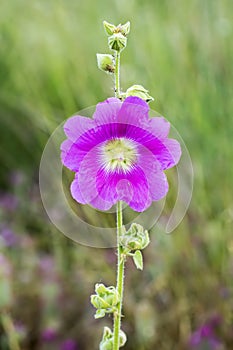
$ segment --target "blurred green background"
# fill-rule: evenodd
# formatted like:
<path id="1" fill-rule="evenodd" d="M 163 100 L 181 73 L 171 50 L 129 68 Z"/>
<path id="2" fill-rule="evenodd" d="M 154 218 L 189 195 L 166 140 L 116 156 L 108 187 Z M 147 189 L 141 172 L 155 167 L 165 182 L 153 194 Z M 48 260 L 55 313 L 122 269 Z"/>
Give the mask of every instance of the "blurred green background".
<path id="1" fill-rule="evenodd" d="M 233 65 L 232 24 L 233 2 L 229 0 L 127 0 L 94 2 L 90 0 L 46 1 L 12 0 L 1 2 L 0 19 L 0 186 L 0 308 L 1 312 L 0 349 L 85 350 L 97 349 L 104 325 L 111 325 L 111 319 L 93 320 L 94 310 L 88 302 L 96 282 L 115 283 L 115 254 L 113 249 L 96 249 L 79 246 L 61 235 L 49 221 L 41 203 L 38 186 L 38 171 L 41 154 L 51 132 L 66 118 L 78 111 L 113 95 L 112 79 L 96 68 L 96 53 L 107 52 L 107 39 L 102 26 L 103 20 L 118 24 L 130 20 L 132 25 L 127 48 L 122 54 L 122 90 L 134 84 L 143 84 L 155 99 L 150 106 L 171 121 L 183 137 L 192 159 L 195 175 L 193 198 L 188 212 L 181 224 L 171 236 L 157 230 L 151 230 L 152 244 L 145 250 L 145 268 L 143 272 L 136 271 L 130 261 L 127 265 L 123 328 L 129 337 L 125 350 L 233 349 L 233 297 L 232 292 L 233 262 L 233 243 L 232 232 L 233 210 L 232 198 L 233 160 L 232 136 L 233 132 L 232 98 Z"/>

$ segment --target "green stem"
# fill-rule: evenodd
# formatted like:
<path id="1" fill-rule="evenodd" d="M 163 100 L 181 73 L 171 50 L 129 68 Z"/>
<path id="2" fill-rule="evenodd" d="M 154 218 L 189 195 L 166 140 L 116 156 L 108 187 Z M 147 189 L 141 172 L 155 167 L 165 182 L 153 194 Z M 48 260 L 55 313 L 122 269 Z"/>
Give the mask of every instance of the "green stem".
<path id="1" fill-rule="evenodd" d="M 10 350 L 20 350 L 16 332 L 14 326 L 13 322 L 10 315 L 8 313 L 4 312 L 2 312 L 1 319 L 3 328 L 6 334 L 8 339 L 9 345 Z"/>
<path id="2" fill-rule="evenodd" d="M 120 98 L 120 52 L 116 51 L 115 60 L 115 97 Z"/>
<path id="3" fill-rule="evenodd" d="M 117 267 L 117 287 L 116 287 L 119 294 L 120 300 L 117 306 L 117 310 L 114 315 L 114 323 L 113 338 L 114 336 L 113 350 L 118 350 L 119 348 L 119 339 L 121 324 L 121 320 L 122 306 L 123 300 L 124 278 L 124 265 L 125 261 L 123 256 L 122 255 L 122 249 L 120 243 L 120 237 L 122 233 L 123 220 L 122 217 L 122 204 L 120 200 L 117 204 L 117 254 L 118 258 Z"/>

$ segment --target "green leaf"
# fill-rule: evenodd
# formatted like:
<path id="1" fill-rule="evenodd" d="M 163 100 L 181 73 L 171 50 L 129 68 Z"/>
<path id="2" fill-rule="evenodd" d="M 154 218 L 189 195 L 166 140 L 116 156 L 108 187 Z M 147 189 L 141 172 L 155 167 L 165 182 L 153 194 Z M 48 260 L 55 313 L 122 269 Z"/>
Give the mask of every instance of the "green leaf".
<path id="1" fill-rule="evenodd" d="M 138 269 L 143 270 L 143 259 L 142 254 L 140 250 L 137 250 L 133 255 L 133 259 L 135 264 L 137 268 Z"/>
<path id="2" fill-rule="evenodd" d="M 101 318 L 105 316 L 105 310 L 103 309 L 98 309 L 96 312 L 94 318 L 95 316 L 95 319 Z"/>

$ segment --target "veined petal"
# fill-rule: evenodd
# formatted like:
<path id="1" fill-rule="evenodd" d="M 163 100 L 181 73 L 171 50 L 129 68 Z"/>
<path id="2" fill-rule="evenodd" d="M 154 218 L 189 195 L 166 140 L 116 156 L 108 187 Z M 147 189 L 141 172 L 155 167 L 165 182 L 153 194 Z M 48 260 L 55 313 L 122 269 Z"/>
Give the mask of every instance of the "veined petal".
<path id="1" fill-rule="evenodd" d="M 145 123 L 149 122 L 149 107 L 147 103 L 141 99 L 137 97 L 133 96 L 129 96 L 131 97 L 126 98 L 123 103 L 117 117 L 117 122 L 119 123 L 128 124 L 136 126 L 143 127 Z"/>
<path id="2" fill-rule="evenodd" d="M 94 120 L 97 126 L 98 125 L 102 125 L 112 123 L 116 123 L 117 121 L 117 116 L 122 104 L 122 103 L 119 99 L 115 98 L 110 98 L 106 100 L 97 104 L 96 109 L 93 115 Z"/>
<path id="3" fill-rule="evenodd" d="M 88 203 L 86 199 L 83 196 L 81 192 L 79 183 L 78 178 L 78 173 L 76 173 L 75 178 L 71 184 L 71 186 L 70 188 L 72 197 L 78 202 L 82 204 L 86 204 Z"/>
<path id="4" fill-rule="evenodd" d="M 78 177 L 78 173 L 77 172 L 75 178 L 71 184 L 71 192 L 72 196 L 78 203 L 85 204 L 89 204 L 98 209 L 106 211 L 107 210 L 111 208 L 112 204 L 104 200 L 98 195 L 89 202 L 87 200 L 82 194 L 81 189 L 80 191 L 80 186 Z"/>
<path id="5" fill-rule="evenodd" d="M 146 209 L 151 203 L 151 198 L 147 179 L 142 169 L 136 166 L 126 173 L 120 172 L 108 172 L 104 169 L 100 169 L 97 174 L 96 179 L 96 185 L 100 196 L 105 200 L 113 203 L 113 204 L 120 200 L 125 201 L 133 210 L 138 211 L 142 211 Z"/>
<path id="6" fill-rule="evenodd" d="M 152 200 L 157 201 L 163 198 L 167 193 L 169 187 L 168 184 L 166 176 L 163 171 L 161 163 L 157 160 L 154 154 L 143 146 L 140 146 L 139 150 L 139 154 L 137 163 L 140 168 L 144 170 L 143 171 L 147 179 L 150 192 L 150 193 Z"/>
<path id="7" fill-rule="evenodd" d="M 149 120 L 148 129 L 150 132 L 158 138 L 160 139 L 164 139 L 168 136 L 170 129 L 170 124 L 165 118 L 161 117 L 154 117 Z"/>
<path id="8" fill-rule="evenodd" d="M 68 168 L 73 171 L 78 171 L 80 163 L 80 162 L 85 155 L 85 152 L 81 150 L 80 149 L 77 145 L 72 142 L 71 140 L 67 139 L 61 145 L 61 157 L 63 165 L 64 165 Z"/>
<path id="9" fill-rule="evenodd" d="M 80 116 L 77 115 L 70 118 L 65 122 L 64 127 L 64 131 L 66 135 L 70 140 L 74 142 L 84 133 L 88 130 L 93 128 L 95 125 L 94 121 L 91 119 L 86 117 Z"/>
<path id="10" fill-rule="evenodd" d="M 180 144 L 177 140 L 173 139 L 166 139 L 164 142 L 164 144 L 166 147 L 168 149 L 173 161 L 171 162 L 167 168 L 170 168 L 177 164 L 179 161 L 182 153 Z"/>

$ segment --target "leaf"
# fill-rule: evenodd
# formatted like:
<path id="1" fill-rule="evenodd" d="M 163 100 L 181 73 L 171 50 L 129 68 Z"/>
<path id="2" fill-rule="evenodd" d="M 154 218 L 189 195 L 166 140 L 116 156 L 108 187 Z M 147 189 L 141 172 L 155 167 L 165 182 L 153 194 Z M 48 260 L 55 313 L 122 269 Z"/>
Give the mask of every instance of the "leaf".
<path id="1" fill-rule="evenodd" d="M 95 314 L 94 318 L 96 319 L 101 318 L 105 316 L 105 310 L 103 309 L 98 309 Z"/>
<path id="2" fill-rule="evenodd" d="M 133 259 L 135 264 L 137 268 L 138 269 L 143 270 L 143 258 L 142 254 L 140 250 L 137 250 L 133 255 Z"/>

